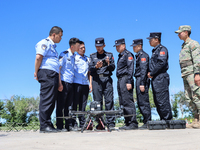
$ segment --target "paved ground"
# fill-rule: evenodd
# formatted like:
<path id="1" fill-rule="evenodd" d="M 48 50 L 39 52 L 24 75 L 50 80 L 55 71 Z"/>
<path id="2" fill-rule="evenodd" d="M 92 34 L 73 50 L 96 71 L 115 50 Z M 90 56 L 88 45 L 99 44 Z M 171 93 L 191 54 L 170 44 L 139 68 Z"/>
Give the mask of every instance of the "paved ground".
<path id="1" fill-rule="evenodd" d="M 0 132 L 0 150 L 30 150 L 34 149 L 41 150 L 39 149 L 52 150 L 54 149 L 59 150 L 65 149 L 72 150 L 107 150 L 200 150 L 200 129 L 180 129 L 178 130 L 140 130 L 122 131 L 104 132 L 100 132 L 90 131 L 82 133 L 78 132 L 52 133 L 51 134 L 35 132 L 27 131 L 29 132 Z"/>

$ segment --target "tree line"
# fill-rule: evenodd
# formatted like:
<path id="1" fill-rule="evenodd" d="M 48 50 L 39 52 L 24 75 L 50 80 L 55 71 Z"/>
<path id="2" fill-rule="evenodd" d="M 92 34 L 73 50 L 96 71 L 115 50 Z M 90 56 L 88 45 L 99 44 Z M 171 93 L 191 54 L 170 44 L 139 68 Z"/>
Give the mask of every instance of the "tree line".
<path id="1" fill-rule="evenodd" d="M 0 100 L 0 119 L 2 119 L 6 121 L 4 122 L 9 122 L 26 123 L 37 122 L 39 121 L 38 117 L 39 109 L 39 96 L 35 98 L 36 97 L 28 97 L 16 95 L 15 95 L 8 99 Z M 194 116 L 192 108 L 187 104 L 185 100 L 185 96 L 183 91 L 179 91 L 178 93 L 171 95 L 171 103 L 172 111 L 174 119 L 182 118 L 186 117 L 193 118 Z M 153 98 L 152 90 L 150 87 L 149 92 L 149 98 L 150 104 L 152 111 L 152 115 L 154 111 L 155 113 L 156 111 L 156 107 L 154 103 Z M 136 105 L 136 110 L 137 118 L 138 122 L 142 122 L 143 119 L 141 114 L 137 105 L 137 103 L 135 103 Z M 86 111 L 91 109 L 90 108 L 90 104 L 93 100 L 91 94 L 90 94 L 88 98 L 87 106 L 86 107 Z M 118 98 L 114 100 L 115 106 L 114 104 L 115 109 L 120 109 L 119 100 Z M 134 101 L 136 102 L 137 101 L 135 89 L 134 91 Z M 119 118 L 116 122 L 120 122 L 124 119 L 123 118 Z M 181 114 L 180 118 L 179 114 Z M 105 109 L 105 107 L 102 108 Z"/>

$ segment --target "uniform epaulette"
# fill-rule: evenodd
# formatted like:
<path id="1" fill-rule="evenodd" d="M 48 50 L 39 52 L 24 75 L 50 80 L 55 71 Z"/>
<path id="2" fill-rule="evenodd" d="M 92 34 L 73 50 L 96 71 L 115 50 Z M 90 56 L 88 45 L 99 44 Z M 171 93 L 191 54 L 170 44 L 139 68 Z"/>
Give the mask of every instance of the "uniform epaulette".
<path id="1" fill-rule="evenodd" d="M 107 52 L 105 53 L 112 54 L 111 52 Z"/>
<path id="2" fill-rule="evenodd" d="M 62 52 L 65 54 L 66 54 L 69 52 L 67 51 Z"/>
<path id="3" fill-rule="evenodd" d="M 48 41 L 50 40 L 48 39 L 44 39 Z"/>
<path id="4" fill-rule="evenodd" d="M 93 55 L 97 52 L 91 54 L 89 55 Z"/>

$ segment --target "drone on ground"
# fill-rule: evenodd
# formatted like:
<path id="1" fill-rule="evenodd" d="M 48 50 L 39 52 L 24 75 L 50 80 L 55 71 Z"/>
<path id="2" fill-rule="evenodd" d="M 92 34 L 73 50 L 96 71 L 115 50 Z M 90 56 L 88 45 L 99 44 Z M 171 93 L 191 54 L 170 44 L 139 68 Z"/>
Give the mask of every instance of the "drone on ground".
<path id="1" fill-rule="evenodd" d="M 91 123 L 93 126 L 93 123 L 92 118 L 96 118 L 97 122 L 98 120 L 100 124 L 101 124 L 104 129 L 105 125 L 110 133 L 112 131 L 109 126 L 104 120 L 103 116 L 106 115 L 115 115 L 116 118 L 126 117 L 130 117 L 135 115 L 134 114 L 130 115 L 124 115 L 124 110 L 122 105 L 119 110 L 108 110 L 110 111 L 105 110 L 101 110 L 101 104 L 99 102 L 95 101 L 92 101 L 90 105 L 90 111 L 75 111 L 71 110 L 71 107 L 69 107 L 69 116 L 57 117 L 55 118 L 71 119 L 69 118 L 75 119 L 77 115 L 87 115 L 86 120 L 83 127 L 81 128 L 81 132 L 82 134 L 84 130 L 89 130 L 91 127 Z"/>

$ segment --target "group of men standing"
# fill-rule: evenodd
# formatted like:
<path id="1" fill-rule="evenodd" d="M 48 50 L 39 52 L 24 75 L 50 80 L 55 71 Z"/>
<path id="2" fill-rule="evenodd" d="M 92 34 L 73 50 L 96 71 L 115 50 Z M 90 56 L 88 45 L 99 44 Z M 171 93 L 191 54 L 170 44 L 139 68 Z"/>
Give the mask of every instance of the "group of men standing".
<path id="1" fill-rule="evenodd" d="M 105 110 L 114 110 L 113 89 L 113 81 L 111 77 L 115 68 L 115 64 L 113 54 L 104 50 L 105 46 L 104 38 L 95 38 L 95 45 L 97 52 L 90 55 L 90 58 L 84 55 L 85 51 L 85 47 L 84 42 L 76 38 L 71 38 L 69 42 L 70 48 L 60 54 L 59 59 L 55 44 L 60 42 L 63 32 L 63 31 L 60 27 L 54 26 L 49 33 L 49 37 L 37 43 L 36 48 L 35 73 L 34 74 L 35 78 L 41 83 L 40 94 L 40 104 L 39 108 L 40 130 L 42 132 L 58 132 L 75 130 L 79 130 L 85 124 L 85 119 L 83 115 L 79 116 L 80 127 L 78 127 L 77 122 L 72 119 L 65 119 L 65 126 L 63 126 L 63 119 L 58 117 L 68 116 L 70 105 L 73 110 L 77 110 L 77 105 L 79 105 L 79 110 L 85 111 L 89 90 L 93 92 L 93 99 L 103 104 L 103 97 L 105 101 Z M 147 129 L 147 122 L 151 120 L 151 111 L 148 92 L 150 83 L 151 82 L 154 100 L 157 110 L 161 120 L 172 120 L 172 113 L 169 98 L 169 74 L 167 73 L 168 67 L 168 49 L 161 44 L 161 32 L 152 32 L 148 38 L 151 47 L 153 47 L 151 59 L 149 56 L 143 49 L 143 39 L 135 39 L 132 44 L 133 50 L 136 54 L 135 59 L 133 54 L 126 49 L 125 39 L 117 39 L 114 46 L 119 54 L 118 57 L 116 75 L 118 79 L 117 86 L 120 106 L 123 106 L 125 116 L 130 115 L 125 117 L 124 126 L 119 128 L 120 129 L 127 130 L 138 129 L 138 123 L 136 119 L 136 112 L 133 97 L 133 92 L 134 84 L 133 75 L 136 79 L 136 90 L 138 106 L 143 117 L 143 125 L 139 129 Z M 180 68 L 190 65 L 195 65 L 195 72 L 191 67 L 189 71 L 184 69 L 182 73 L 185 71 L 192 77 L 184 79 L 184 86 L 187 81 L 187 87 L 186 98 L 196 109 L 196 122 L 192 125 L 196 127 L 199 125 L 199 118 L 198 114 L 200 109 L 200 105 L 199 98 L 200 94 L 198 86 L 194 87 L 195 83 L 200 84 L 199 68 L 192 59 L 199 55 L 199 47 L 195 40 L 194 44 L 198 50 L 193 53 L 190 64 L 189 61 L 183 63 Z M 106 115 L 106 122 L 111 130 L 115 128 L 115 117 L 112 115 Z M 56 104 L 56 123 L 57 129 L 55 129 L 51 121 L 51 115 Z M 99 122 L 95 129 L 104 130 L 105 128 Z M 177 30 L 179 34 L 189 30 Z M 189 88 L 190 82 L 192 79 L 194 85 Z M 192 88 L 196 92 L 195 94 L 190 92 Z M 134 70 L 134 63 L 136 63 L 136 67 Z M 192 49 L 196 50 L 193 45 Z M 181 59 L 180 55 L 180 62 L 182 64 Z M 74 54 L 76 50 L 77 54 Z"/>

